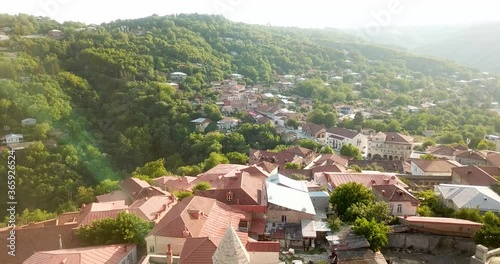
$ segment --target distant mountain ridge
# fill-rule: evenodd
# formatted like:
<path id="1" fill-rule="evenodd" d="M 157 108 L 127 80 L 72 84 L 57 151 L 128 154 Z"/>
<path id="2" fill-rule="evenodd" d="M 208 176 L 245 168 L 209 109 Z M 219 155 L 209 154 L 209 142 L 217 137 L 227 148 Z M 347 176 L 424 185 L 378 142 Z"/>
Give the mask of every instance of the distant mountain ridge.
<path id="1" fill-rule="evenodd" d="M 404 27 L 398 28 L 392 27 L 384 28 L 378 35 L 370 35 L 365 41 L 403 49 L 422 55 L 431 56 L 451 60 L 466 66 L 476 68 L 482 71 L 490 72 L 496 74 L 500 74 L 500 45 L 498 45 L 500 38 L 500 24 L 484 24 L 480 25 L 474 25 L 423 27 Z M 344 32 L 354 35 L 360 30 L 344 30 Z"/>

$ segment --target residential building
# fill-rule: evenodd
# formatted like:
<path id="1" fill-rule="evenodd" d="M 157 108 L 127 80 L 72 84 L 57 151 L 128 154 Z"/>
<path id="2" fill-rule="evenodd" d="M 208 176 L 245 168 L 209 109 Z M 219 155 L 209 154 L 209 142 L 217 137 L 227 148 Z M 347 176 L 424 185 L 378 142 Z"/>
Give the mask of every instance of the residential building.
<path id="1" fill-rule="evenodd" d="M 314 163 L 311 168 L 328 165 L 338 164 L 345 167 L 348 166 L 349 160 L 352 158 L 348 157 L 345 157 L 333 154 L 322 154 L 321 156 L 314 160 Z"/>
<path id="2" fill-rule="evenodd" d="M 411 175 L 430 176 L 452 176 L 452 169 L 456 167 L 461 167 L 462 165 L 456 161 L 444 160 L 411 160 Z"/>
<path id="3" fill-rule="evenodd" d="M 153 185 L 162 189 L 163 190 L 171 193 L 177 191 L 185 191 L 191 188 L 191 182 L 195 180 L 196 178 L 197 177 L 185 176 L 163 176 L 153 180 Z"/>
<path id="4" fill-rule="evenodd" d="M 217 122 L 217 126 L 219 131 L 225 132 L 229 131 L 236 127 L 240 122 L 240 120 L 235 118 L 226 117 L 221 120 Z"/>
<path id="5" fill-rule="evenodd" d="M 302 167 L 307 165 L 310 160 L 314 159 L 315 153 L 310 156 L 303 157 L 300 153 L 289 149 L 278 152 L 273 152 L 261 150 L 250 149 L 249 154 L 249 164 L 252 165 L 257 164 L 261 162 L 267 162 L 278 165 L 280 169 L 284 169 L 286 163 L 294 163 L 298 164 Z"/>
<path id="6" fill-rule="evenodd" d="M 417 215 L 417 211 L 420 201 L 405 189 L 400 186 L 392 184 L 393 185 L 376 185 L 372 186 L 372 190 L 377 200 L 382 201 L 388 203 L 391 215 L 396 216 L 402 216 L 406 215 L 410 216 Z"/>
<path id="7" fill-rule="evenodd" d="M 488 164 L 485 153 L 479 151 L 469 150 L 461 150 L 463 151 L 458 151 L 455 156 L 455 160 L 461 164 L 466 165 L 468 165 L 487 166 Z"/>
<path id="8" fill-rule="evenodd" d="M 170 73 L 170 79 L 175 80 L 185 80 L 187 78 L 187 74 L 186 74 L 182 72 L 172 72 L 174 73 Z"/>
<path id="9" fill-rule="evenodd" d="M 278 185 L 281 186 L 293 189 L 304 192 L 308 192 L 308 190 L 307 186 L 305 182 L 301 181 L 294 180 L 290 178 L 280 174 L 275 174 L 266 179 L 268 180 L 267 181 Z"/>
<path id="10" fill-rule="evenodd" d="M 267 222 L 274 223 L 280 223 L 284 224 L 286 223 L 299 224 L 305 219 L 314 220 L 316 213 L 314 206 L 307 192 L 302 191 L 292 188 L 285 187 L 272 182 L 266 181 L 266 187 L 268 202 Z"/>
<path id="11" fill-rule="evenodd" d="M 168 192 L 164 191 L 158 187 L 152 186 L 148 183 L 142 180 L 130 177 L 119 183 L 120 189 L 107 194 L 96 196 L 97 201 L 101 203 L 106 202 L 118 202 L 123 200 L 127 206 L 136 201 L 147 197 L 149 198 L 155 196 L 171 196 Z"/>
<path id="12" fill-rule="evenodd" d="M 267 200 L 265 186 L 265 180 L 259 177 L 253 176 L 246 172 L 238 172 L 235 177 L 222 177 L 208 183 L 213 184 L 211 189 L 207 190 L 195 191 L 195 195 L 215 199 L 226 204 L 250 213 L 265 213 L 267 210 Z"/>
<path id="13" fill-rule="evenodd" d="M 332 191 L 341 185 L 351 182 L 355 182 L 361 184 L 370 189 L 374 186 L 379 185 L 395 185 L 399 186 L 403 188 L 409 187 L 399 179 L 395 174 L 387 173 L 378 173 L 374 172 L 366 173 L 337 173 L 321 172 L 315 174 L 314 177 L 315 182 L 323 187 L 325 187 Z"/>
<path id="14" fill-rule="evenodd" d="M 344 115 L 349 115 L 353 113 L 354 111 L 354 107 L 349 105 L 341 105 L 343 106 L 338 106 L 336 107 L 337 111 L 338 112 Z"/>
<path id="15" fill-rule="evenodd" d="M 380 132 L 372 135 L 368 138 L 368 153 L 367 158 L 377 160 L 405 160 L 410 157 L 412 152 L 413 142 L 413 138 L 409 136 L 404 135 L 397 133 L 390 132 L 384 133 Z"/>
<path id="16" fill-rule="evenodd" d="M 54 219 L 37 223 L 32 223 L 25 226 L 17 226 L 14 228 L 16 241 L 15 256 L 9 255 L 10 248 L 6 246 L 0 247 L 0 263 L 21 264 L 36 252 L 43 251 L 48 251 L 61 249 L 76 248 L 82 246 L 81 242 L 74 231 L 77 226 L 76 220 L 78 216 L 78 212 L 66 213 L 60 215 Z M 10 228 L 2 228 L 0 231 L 0 239 L 3 241 L 8 241 L 11 230 Z"/>
<path id="17" fill-rule="evenodd" d="M 73 263 L 98 264 L 106 263 L 107 264 L 133 264 L 137 263 L 137 247 L 133 244 L 124 244 L 120 245 L 109 245 L 88 247 L 68 249 L 63 249 L 48 251 L 40 251 L 36 252 L 29 258 L 22 264 L 50 264 Z"/>
<path id="18" fill-rule="evenodd" d="M 457 153 L 458 152 L 469 149 L 465 146 L 453 146 L 455 147 L 443 145 L 439 145 L 437 146 L 431 147 L 428 149 L 428 153 L 433 155 L 441 159 L 455 160 L 455 157 Z"/>
<path id="19" fill-rule="evenodd" d="M 25 118 L 27 119 L 23 119 L 21 122 L 22 125 L 25 126 L 32 126 L 37 124 L 37 120 L 34 118 Z"/>
<path id="20" fill-rule="evenodd" d="M 488 152 L 486 158 L 487 162 L 489 166 L 500 167 L 500 153 L 498 152 Z M 500 174 L 495 174 L 495 176 L 500 176 Z M 500 140 L 497 140 L 497 143 L 500 143 Z"/>
<path id="21" fill-rule="evenodd" d="M 311 123 L 305 123 L 301 128 L 302 130 L 306 135 L 315 139 L 322 143 L 326 143 L 327 142 L 326 133 L 326 129 L 324 125 L 319 125 Z"/>
<path id="22" fill-rule="evenodd" d="M 251 220 L 251 215 L 216 200 L 199 196 L 184 198 L 184 199 L 171 208 L 171 209 L 160 221 L 146 237 L 147 249 L 150 254 L 163 255 L 167 254 L 167 244 L 171 244 L 171 248 L 172 254 L 178 256 L 181 252 L 187 239 L 191 237 L 222 237 L 227 229 L 229 224 L 238 231 L 240 226 L 247 228 L 250 224 Z"/>
<path id="23" fill-rule="evenodd" d="M 333 127 L 328 129 L 326 133 L 327 143 L 329 145 L 336 150 L 340 150 L 343 145 L 350 144 L 358 148 L 363 157 L 366 157 L 368 149 L 368 138 L 364 135 L 358 132 L 351 130 L 335 127 Z"/>
<path id="24" fill-rule="evenodd" d="M 198 118 L 191 121 L 195 126 L 196 131 L 201 132 L 203 133 L 207 127 L 212 121 L 206 118 Z"/>
<path id="25" fill-rule="evenodd" d="M 478 208 L 483 213 L 489 211 L 500 213 L 500 196 L 488 187 L 484 186 L 462 185 L 440 184 L 442 185 L 435 186 L 435 191 L 440 197 L 444 204 L 450 208 L 457 210 L 464 208 Z"/>
<path id="26" fill-rule="evenodd" d="M 50 30 L 48 33 L 48 36 L 55 38 L 58 38 L 63 36 L 64 35 L 62 31 L 61 30 L 53 29 L 54 30 Z"/>
<path id="27" fill-rule="evenodd" d="M 408 227 L 413 230 L 440 235 L 450 236 L 465 237 L 473 237 L 478 230 L 482 227 L 483 224 L 461 219 L 450 218 L 430 217 L 406 216 L 403 217 L 399 217 L 400 223 Z"/>
<path id="28" fill-rule="evenodd" d="M 485 167 L 471 166 L 463 166 L 461 167 L 456 167 L 452 169 L 452 183 L 455 184 L 473 185 L 480 186 L 490 186 L 496 183 L 498 181 L 494 177 L 483 169 L 489 170 Z"/>
<path id="29" fill-rule="evenodd" d="M 316 191 L 312 192 L 309 192 L 309 196 L 313 204 L 314 208 L 317 213 L 319 211 L 324 212 L 328 212 L 328 209 L 330 205 L 330 196 L 328 192 L 324 191 Z"/>
<path id="30" fill-rule="evenodd" d="M 11 134 L 13 133 L 6 135 L 2 138 L 2 143 L 7 145 L 7 146 L 15 144 L 18 144 L 23 142 L 23 138 L 24 138 L 22 134 Z"/>

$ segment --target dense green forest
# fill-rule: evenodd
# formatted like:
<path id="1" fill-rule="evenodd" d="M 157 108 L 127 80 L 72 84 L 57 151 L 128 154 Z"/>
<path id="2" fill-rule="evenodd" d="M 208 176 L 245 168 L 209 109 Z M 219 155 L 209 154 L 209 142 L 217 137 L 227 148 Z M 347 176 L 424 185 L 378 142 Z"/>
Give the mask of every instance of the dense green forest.
<path id="1" fill-rule="evenodd" d="M 364 44 L 333 30 L 313 30 L 259 26 L 231 22 L 220 16 L 195 15 L 155 16 L 132 20 L 121 20 L 91 27 L 77 22 L 58 23 L 52 20 L 24 15 L 0 15 L 0 30 L 8 27 L 9 40 L 0 41 L 0 128 L 8 128 L 5 133 L 22 133 L 27 141 L 36 142 L 24 150 L 17 152 L 17 193 L 19 212 L 26 208 L 60 212 L 75 210 L 79 205 L 108 190 L 101 182 L 106 179 L 115 181 L 129 176 L 138 167 L 163 159 L 166 170 L 175 174 L 195 174 L 224 162 L 243 162 L 249 148 L 272 149 L 285 143 L 271 125 L 244 124 L 231 134 L 216 132 L 204 134 L 196 132 L 191 120 L 204 116 L 216 121 L 222 116 L 215 104 L 217 96 L 210 88 L 210 81 L 220 81 L 235 73 L 244 74 L 243 84 L 273 84 L 276 74 L 297 74 L 312 79 L 289 93 L 314 98 L 314 109 L 308 116 L 318 123 L 336 125 L 335 115 L 331 115 L 333 104 L 363 102 L 363 107 L 402 107 L 406 105 L 441 101 L 445 102 L 430 110 L 411 115 L 399 108 L 391 115 L 381 115 L 368 120 L 358 119 L 338 124 L 350 128 L 366 127 L 382 131 L 394 131 L 418 134 L 427 129 L 434 129 L 438 133 L 434 140 L 443 143 L 457 143 L 469 138 L 475 147 L 487 133 L 500 133 L 500 121 L 497 116 L 480 108 L 481 104 L 500 100 L 500 85 L 496 79 L 486 86 L 472 85 L 463 87 L 460 98 L 452 91 L 446 89 L 455 85 L 453 73 L 464 79 L 477 77 L 478 73 L 470 69 L 447 62 L 421 57 L 384 47 Z M 346 69 L 359 73 L 364 85 L 356 92 L 352 88 L 357 79 L 345 74 L 343 81 L 327 86 L 328 73 L 342 74 Z M 167 75 L 179 70 L 188 74 L 177 90 L 167 84 Z M 3 181 L 7 174 L 7 151 L 3 151 L 0 172 Z M 57 38 L 44 36 L 52 29 L 60 29 L 65 36 Z M 21 126 L 21 120 L 32 117 L 38 119 L 35 126 Z M 246 113 L 237 113 L 238 117 L 248 121 Z M 6 193 L 6 185 L 0 184 L 1 193 Z M 0 202 L 4 206 L 6 197 L 1 195 Z"/>

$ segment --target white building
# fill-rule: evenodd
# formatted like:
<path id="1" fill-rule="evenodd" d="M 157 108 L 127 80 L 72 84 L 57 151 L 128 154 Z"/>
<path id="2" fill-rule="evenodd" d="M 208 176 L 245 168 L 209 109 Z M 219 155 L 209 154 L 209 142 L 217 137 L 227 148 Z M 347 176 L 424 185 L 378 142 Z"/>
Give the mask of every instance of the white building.
<path id="1" fill-rule="evenodd" d="M 35 125 L 37 124 L 37 120 L 33 118 L 25 118 L 27 119 L 23 119 L 21 122 L 22 125 L 25 126 L 30 126 Z"/>
<path id="2" fill-rule="evenodd" d="M 367 151 L 368 145 L 368 138 L 361 133 L 343 128 L 333 127 L 328 129 L 326 133 L 327 144 L 336 150 L 340 150 L 343 145 L 350 144 L 358 148 L 361 153 L 363 157 L 366 157 L 368 150 Z"/>
<path id="3" fill-rule="evenodd" d="M 449 160 L 411 160 L 411 169 L 412 175 L 425 176 L 452 176 L 452 168 L 457 167 L 461 167 L 461 164 L 455 161 Z"/>
<path id="4" fill-rule="evenodd" d="M 412 152 L 413 142 L 413 138 L 409 136 L 403 135 L 398 133 L 390 132 L 384 133 L 380 132 L 372 135 L 368 138 L 368 152 L 367 159 L 390 160 L 404 160 L 410 157 Z"/>
<path id="5" fill-rule="evenodd" d="M 185 80 L 187 78 L 187 74 L 182 72 L 174 72 L 170 74 L 170 78 L 173 80 Z"/>
<path id="6" fill-rule="evenodd" d="M 9 145 L 13 144 L 22 143 L 23 141 L 23 135 L 19 134 L 11 134 L 4 136 L 4 138 L 2 139 L 2 143 Z"/>

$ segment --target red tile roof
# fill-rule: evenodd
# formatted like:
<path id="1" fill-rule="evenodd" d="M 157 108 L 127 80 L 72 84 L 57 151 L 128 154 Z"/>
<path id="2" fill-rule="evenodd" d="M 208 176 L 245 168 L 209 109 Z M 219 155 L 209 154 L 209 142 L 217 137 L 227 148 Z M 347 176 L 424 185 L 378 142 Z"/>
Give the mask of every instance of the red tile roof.
<path id="1" fill-rule="evenodd" d="M 96 196 L 97 201 L 100 203 L 104 203 L 118 201 L 122 201 L 120 200 L 126 201 L 130 201 L 132 199 L 130 197 L 125 191 L 121 190 L 116 190 L 109 193 L 101 195 Z"/>
<path id="2" fill-rule="evenodd" d="M 338 172 L 343 173 L 347 172 L 347 170 L 345 166 L 338 164 L 334 164 L 332 165 L 327 165 L 319 166 L 312 168 L 312 172 L 314 173 L 321 172 Z"/>
<path id="3" fill-rule="evenodd" d="M 29 258 L 33 253 L 38 251 L 55 250 L 59 249 L 59 235 L 61 235 L 61 240 L 64 248 L 73 248 L 81 246 L 81 244 L 77 236 L 74 232 L 74 228 L 76 228 L 76 223 L 72 224 L 45 227 L 25 228 L 16 228 L 16 255 L 15 257 L 8 255 L 9 248 L 5 246 L 0 247 L 0 263 L 19 264 Z M 8 241 L 9 234 L 10 230 L 5 230 L 0 233 L 0 240 L 4 241 Z"/>
<path id="4" fill-rule="evenodd" d="M 456 152 L 456 157 L 469 159 L 478 160 L 486 160 L 486 155 L 485 153 L 471 150 L 464 150 Z"/>
<path id="5" fill-rule="evenodd" d="M 95 203 L 84 205 L 81 209 L 80 214 L 77 221 L 78 226 L 85 225 L 90 225 L 93 221 L 106 218 L 116 218 L 119 212 L 123 211 L 127 209 L 127 207 L 124 203 L 124 201 L 117 201 L 119 202 L 103 203 Z"/>
<path id="6" fill-rule="evenodd" d="M 395 185 L 374 185 L 376 186 L 372 186 L 372 191 L 378 193 L 379 197 L 382 197 L 385 201 L 390 202 L 411 202 L 416 204 L 420 203 L 418 199 L 411 194 L 406 190 L 405 189 Z"/>
<path id="7" fill-rule="evenodd" d="M 259 241 L 255 242 L 249 242 L 246 244 L 246 248 L 248 252 L 280 252 L 280 245 L 278 241 Z"/>
<path id="8" fill-rule="evenodd" d="M 476 166 L 464 166 L 462 167 L 456 167 L 452 169 L 452 176 L 453 183 L 460 184 L 465 184 L 483 186 L 489 186 L 496 183 L 497 180 L 481 168 Z M 457 178 L 458 180 L 460 182 L 457 182 Z"/>
<path id="9" fill-rule="evenodd" d="M 413 160 L 412 162 L 419 168 L 423 171 L 426 172 L 448 173 L 452 173 L 452 168 L 456 167 L 461 166 L 461 165 L 454 161 L 444 160 Z"/>
<path id="10" fill-rule="evenodd" d="M 500 167 L 500 153 L 496 152 L 489 152 L 487 155 L 486 160 L 487 158 L 488 163 L 492 166 Z"/>
<path id="11" fill-rule="evenodd" d="M 385 142 L 388 143 L 397 143 L 410 144 L 413 142 L 413 138 L 409 136 L 404 135 L 399 133 L 389 132 L 384 132 L 384 133 L 386 136 Z"/>
<path id="12" fill-rule="evenodd" d="M 162 217 L 171 209 L 173 205 L 175 205 L 176 201 L 175 197 L 171 196 L 154 196 L 150 198 L 147 197 L 140 200 L 138 200 L 131 205 L 128 210 L 143 219 L 151 221 L 159 221 L 161 216 Z"/>
<path id="13" fill-rule="evenodd" d="M 229 223 L 236 229 L 238 229 L 239 222 L 244 219 L 250 222 L 251 216 L 247 213 L 230 207 L 230 206 L 216 200 L 199 196 L 195 196 L 184 199 L 170 209 L 170 210 L 153 229 L 149 235 L 169 237 L 181 237 L 223 236 Z"/>
<path id="14" fill-rule="evenodd" d="M 267 161 L 263 161 L 256 164 L 256 166 L 258 166 L 262 168 L 267 172 L 270 173 L 275 170 L 278 166 L 277 164 L 268 162 Z"/>
<path id="15" fill-rule="evenodd" d="M 120 187 L 129 195 L 131 199 L 130 203 L 142 198 L 155 196 L 160 195 L 169 195 L 168 193 L 155 186 L 151 186 L 146 182 L 142 180 L 134 178 L 128 178 L 120 183 Z"/>
<path id="16" fill-rule="evenodd" d="M 253 218 L 251 222 L 249 233 L 252 233 L 260 235 L 264 235 L 266 227 L 266 219 L 262 218 Z"/>
<path id="17" fill-rule="evenodd" d="M 246 173 L 238 173 L 235 177 L 219 178 L 209 182 L 211 185 L 212 189 L 203 191 L 195 191 L 195 194 L 206 197 L 215 199 L 229 205 L 261 205 L 266 206 L 267 202 L 265 198 L 265 179 L 253 176 Z M 227 195 L 230 190 L 233 194 L 233 199 L 230 201 L 227 200 Z"/>
<path id="18" fill-rule="evenodd" d="M 212 257 L 216 250 L 221 238 L 209 237 L 198 237 L 194 238 L 188 238 L 185 243 L 180 254 L 180 258 L 179 263 L 188 264 L 213 264 Z"/>
<path id="19" fill-rule="evenodd" d="M 78 248 L 36 252 L 22 264 L 62 264 L 60 263 L 69 264 L 100 264 L 104 263 L 109 264 L 120 264 L 122 261 L 136 246 L 132 244 L 126 245 L 112 245 Z"/>
<path id="20" fill-rule="evenodd" d="M 188 190 L 191 186 L 191 182 L 195 180 L 197 178 L 195 177 L 185 176 L 181 177 L 177 176 L 164 176 L 154 179 L 154 185 L 159 187 L 177 190 Z"/>
<path id="21" fill-rule="evenodd" d="M 343 184 L 351 182 L 355 182 L 363 185 L 369 188 L 376 185 L 392 185 L 396 184 L 402 187 L 408 187 L 398 177 L 393 174 L 388 174 L 382 173 L 378 174 L 358 173 L 321 173 L 317 176 L 323 177 L 335 188 Z"/>
<path id="22" fill-rule="evenodd" d="M 327 165 L 331 165 L 336 163 L 341 165 L 343 166 L 347 166 L 349 161 L 349 158 L 333 154 L 324 154 L 314 163 L 318 166 Z"/>

